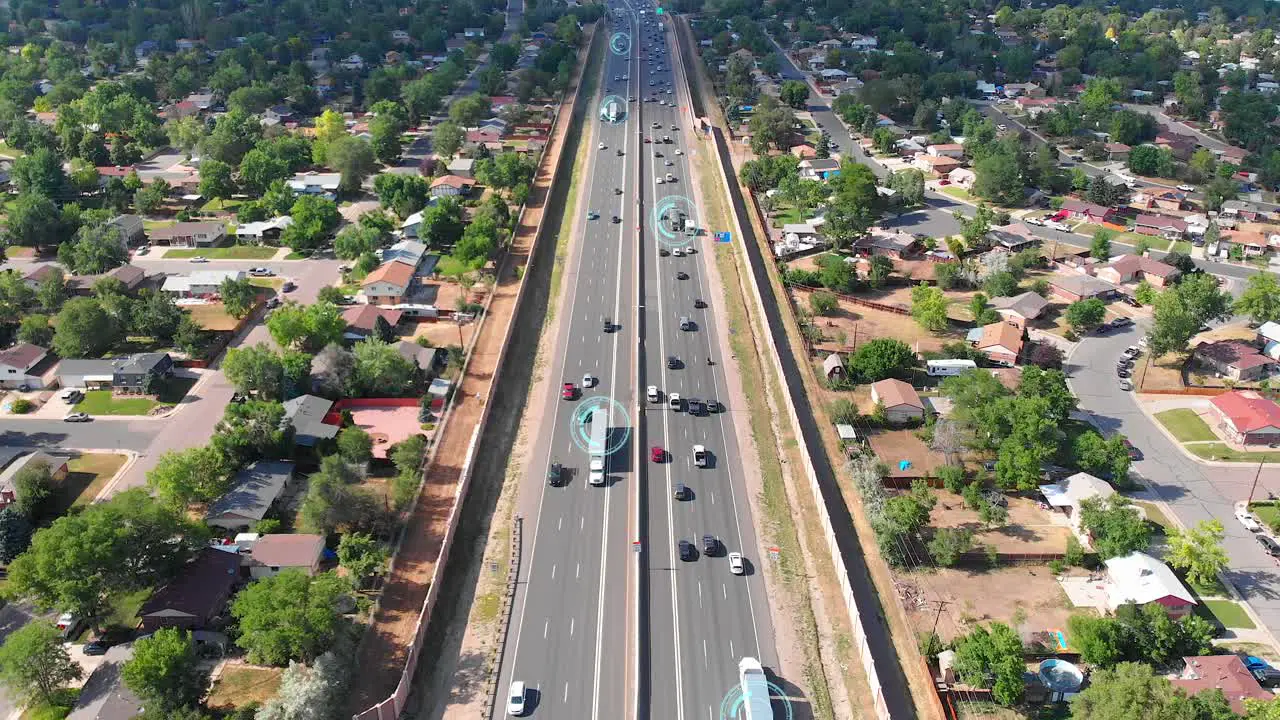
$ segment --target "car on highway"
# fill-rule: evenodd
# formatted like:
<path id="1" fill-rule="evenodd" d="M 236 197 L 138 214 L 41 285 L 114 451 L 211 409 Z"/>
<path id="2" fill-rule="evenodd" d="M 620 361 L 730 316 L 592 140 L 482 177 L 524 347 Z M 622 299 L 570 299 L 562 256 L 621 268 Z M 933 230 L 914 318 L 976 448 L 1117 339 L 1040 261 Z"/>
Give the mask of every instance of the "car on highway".
<path id="1" fill-rule="evenodd" d="M 678 271 L 676 274 L 676 279 L 681 280 L 687 280 L 689 276 L 686 272 L 682 271 Z"/>
<path id="2" fill-rule="evenodd" d="M 625 153 L 624 149 L 620 148 L 616 150 L 616 155 L 619 156 L 623 156 L 626 154 Z"/>
<path id="3" fill-rule="evenodd" d="M 566 400 L 574 400 L 577 395 L 577 389 L 573 382 L 567 382 L 562 384 L 562 398 Z"/>
<path id="4" fill-rule="evenodd" d="M 558 487 L 561 483 L 563 475 L 563 468 L 561 464 L 557 462 L 550 464 L 548 472 L 548 484 L 553 487 Z"/>
<path id="5" fill-rule="evenodd" d="M 1280 558 L 1280 543 L 1273 538 L 1264 534 L 1257 534 L 1255 537 L 1260 546 L 1273 558 Z"/>
<path id="6" fill-rule="evenodd" d="M 704 468 L 708 466 L 709 459 L 709 455 L 704 445 L 693 445 L 693 457 L 695 466 Z"/>
<path id="7" fill-rule="evenodd" d="M 524 682 L 518 680 L 512 682 L 508 693 L 507 710 L 508 715 L 519 717 L 524 715 L 526 711 L 526 688 Z"/>
<path id="8" fill-rule="evenodd" d="M 686 402 L 686 410 L 690 415 L 699 416 L 703 415 L 706 410 L 706 404 L 701 400 L 697 398 L 689 398 Z"/>
<path id="9" fill-rule="evenodd" d="M 672 250 L 672 254 L 676 257 L 684 257 L 685 253 L 685 249 L 682 247 L 677 247 Z"/>
<path id="10" fill-rule="evenodd" d="M 614 188 L 614 194 L 617 195 L 622 195 L 624 191 L 620 188 Z"/>
<path id="11" fill-rule="evenodd" d="M 671 410 L 679 412 L 683 407 L 683 400 L 679 393 L 669 393 L 668 398 L 668 405 Z"/>
<path id="12" fill-rule="evenodd" d="M 651 385 L 647 387 L 646 396 L 647 400 L 652 403 L 660 402 L 660 392 L 657 386 Z"/>
<path id="13" fill-rule="evenodd" d="M 63 422 L 74 422 L 72 423 L 88 422 L 92 420 L 91 416 L 83 412 L 74 412 L 68 414 L 63 417 Z"/>
<path id="14" fill-rule="evenodd" d="M 745 563 L 743 555 L 737 552 L 733 552 L 728 555 L 729 564 L 731 573 L 735 575 L 743 575 L 745 572 Z"/>
<path id="15" fill-rule="evenodd" d="M 611 219 L 612 224 L 617 224 L 621 223 L 621 219 L 618 215 L 613 215 Z"/>
<path id="16" fill-rule="evenodd" d="M 683 151 L 681 149 L 677 148 L 675 151 L 675 154 L 678 155 L 683 155 Z"/>
<path id="17" fill-rule="evenodd" d="M 1262 531 L 1262 526 L 1255 516 L 1249 511 L 1247 501 L 1240 501 L 1235 504 L 1235 508 L 1234 515 L 1237 520 L 1246 530 L 1256 533 Z"/>
<path id="18" fill-rule="evenodd" d="M 714 556 L 718 553 L 719 545 L 718 539 L 714 535 L 706 534 L 702 538 L 702 551 L 704 555 L 710 556 Z"/>
<path id="19" fill-rule="evenodd" d="M 607 317 L 603 319 L 603 333 L 611 333 L 614 327 L 611 318 Z"/>
<path id="20" fill-rule="evenodd" d="M 682 483 L 676 482 L 673 488 L 673 498 L 677 500 L 685 500 L 689 494 L 688 488 Z"/>
<path id="21" fill-rule="evenodd" d="M 195 256 L 190 259 L 190 263 L 207 263 L 208 259 L 203 256 Z"/>
<path id="22" fill-rule="evenodd" d="M 655 179 L 655 183 L 661 185 L 661 184 L 665 184 L 665 179 L 661 176 L 656 176 Z"/>
<path id="23" fill-rule="evenodd" d="M 675 179 L 672 173 L 666 173 L 665 178 L 666 182 L 669 183 L 674 183 Z"/>
<path id="24" fill-rule="evenodd" d="M 588 373 L 583 375 L 582 382 L 582 386 L 585 390 L 585 388 L 591 388 L 596 386 L 597 380 L 594 376 Z"/>
<path id="25" fill-rule="evenodd" d="M 700 298 L 694 299 L 694 307 L 699 309 L 706 308 L 707 306 L 706 302 Z"/>
<path id="26" fill-rule="evenodd" d="M 690 318 L 686 316 L 681 316 L 679 326 L 682 331 L 691 331 L 695 329 L 694 325 Z"/>
<path id="27" fill-rule="evenodd" d="M 602 142 L 601 141 L 598 145 L 598 150 L 603 150 L 607 148 L 606 144 Z"/>
<path id="28" fill-rule="evenodd" d="M 652 446 L 650 453 L 651 462 L 658 463 L 662 463 L 665 459 L 665 451 L 662 447 L 656 446 Z"/>
<path id="29" fill-rule="evenodd" d="M 665 248 L 659 248 L 659 255 L 662 257 L 666 257 L 670 255 L 672 253 Z"/>
<path id="30" fill-rule="evenodd" d="M 1181 184 L 1176 186 L 1178 190 L 1185 192 L 1194 192 L 1196 188 L 1194 186 L 1187 184 Z"/>
<path id="31" fill-rule="evenodd" d="M 666 361 L 666 368 L 672 370 L 680 368 L 680 361 L 678 357 L 673 355 L 668 357 Z"/>
<path id="32" fill-rule="evenodd" d="M 693 561 L 696 557 L 696 551 L 692 542 L 682 538 L 678 543 L 678 548 L 679 556 L 682 561 Z"/>

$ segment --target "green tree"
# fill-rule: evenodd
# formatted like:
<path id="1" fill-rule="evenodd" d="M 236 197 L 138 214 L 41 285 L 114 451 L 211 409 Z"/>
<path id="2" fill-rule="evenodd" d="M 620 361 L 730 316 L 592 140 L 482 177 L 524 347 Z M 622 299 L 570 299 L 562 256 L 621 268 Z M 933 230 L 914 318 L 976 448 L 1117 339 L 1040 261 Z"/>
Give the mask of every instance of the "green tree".
<path id="1" fill-rule="evenodd" d="M 229 486 L 231 468 L 222 454 L 212 447 L 197 446 L 187 449 L 167 452 L 160 457 L 155 467 L 146 473 L 148 485 L 155 491 L 158 498 L 168 506 L 180 510 L 195 502 L 210 502 L 225 493 Z"/>
<path id="2" fill-rule="evenodd" d="M 256 300 L 258 290 L 251 284 L 247 278 L 239 279 L 228 277 L 223 280 L 219 287 L 219 291 L 224 307 L 228 314 L 237 319 L 241 319 L 248 315 L 253 308 Z"/>
<path id="3" fill-rule="evenodd" d="M 255 148 L 244 155 L 240 163 L 239 168 L 240 181 L 246 192 L 252 195 L 261 196 L 273 182 L 287 180 L 291 174 L 291 169 L 287 161 L 261 148 Z"/>
<path id="4" fill-rule="evenodd" d="M 1090 256 L 1097 260 L 1104 261 L 1110 259 L 1112 251 L 1111 240 L 1114 235 L 1112 231 L 1104 229 L 1099 229 L 1094 233 L 1090 250 Z"/>
<path id="5" fill-rule="evenodd" d="M 915 366 L 917 359 L 915 354 L 907 344 L 892 338 L 876 338 L 859 346 L 849 360 L 849 365 L 857 374 L 860 380 L 869 383 L 892 377 L 903 377 Z"/>
<path id="6" fill-rule="evenodd" d="M 19 510 L 13 503 L 0 510 L 0 562 L 9 563 L 26 551 L 30 544 L 34 529 L 30 518 Z"/>
<path id="7" fill-rule="evenodd" d="M 162 179 L 156 179 L 149 184 L 136 191 L 134 195 L 134 203 L 139 213 L 147 215 L 156 213 L 163 207 L 169 196 L 171 189 L 167 182 Z"/>
<path id="8" fill-rule="evenodd" d="M 290 211 L 292 222 L 281 234 L 281 244 L 296 249 L 313 249 L 319 247 L 340 224 L 341 218 L 337 206 L 333 201 L 314 195 L 303 195 L 295 201 Z"/>
<path id="9" fill-rule="evenodd" d="M 1222 546 L 1224 527 L 1219 520 L 1203 520 L 1191 528 L 1174 532 L 1168 539 L 1168 550 L 1165 556 L 1166 561 L 1172 566 L 1185 571 L 1188 581 L 1194 586 L 1204 588 L 1216 585 L 1218 574 L 1228 565 L 1228 558 Z"/>
<path id="10" fill-rule="evenodd" d="M 1065 317 L 1069 325 L 1078 333 L 1085 333 L 1097 327 L 1105 320 L 1106 310 L 1105 303 L 1096 297 L 1077 301 L 1068 306 Z"/>
<path id="11" fill-rule="evenodd" d="M 339 190 L 344 193 L 351 193 L 357 191 L 365 179 L 372 173 L 376 166 L 376 159 L 372 148 L 369 143 L 355 136 L 345 135 L 329 144 L 325 152 L 327 166 L 341 174 Z"/>
<path id="12" fill-rule="evenodd" d="M 1187 697 L 1177 690 L 1167 678 L 1157 675 L 1150 665 L 1135 663 L 1121 663 L 1113 669 L 1098 669 L 1092 675 L 1090 684 L 1072 702 L 1072 717 L 1076 720 L 1124 720 L 1141 717 L 1145 720 L 1183 720 L 1191 716 Z"/>
<path id="13" fill-rule="evenodd" d="M 71 660 L 60 632 L 55 626 L 44 620 L 35 620 L 13 631 L 0 646 L 0 681 L 10 690 L 20 697 L 45 703 L 49 703 L 57 690 L 82 677 L 83 671 L 79 664 Z"/>
<path id="14" fill-rule="evenodd" d="M 838 307 L 838 299 L 834 293 L 822 291 L 816 291 L 810 294 L 809 299 L 810 306 L 814 313 L 820 315 L 828 315 L 835 311 Z"/>
<path id="15" fill-rule="evenodd" d="M 8 244 L 40 248 L 54 246 L 63 236 L 62 214 L 55 203 L 47 196 L 32 192 L 20 194 L 12 203 L 7 213 L 7 224 L 5 232 L 5 239 Z"/>
<path id="16" fill-rule="evenodd" d="M 236 596 L 231 606 L 231 614 L 236 619 L 240 634 L 236 641 L 237 645 L 246 651 L 249 662 L 281 666 L 292 660 L 309 662 L 330 648 L 337 636 L 341 620 L 337 607 L 338 599 L 349 591 L 347 582 L 330 571 L 311 577 L 298 570 L 287 570 L 276 575 L 253 582 Z"/>
<path id="17" fill-rule="evenodd" d="M 1092 497 L 1081 502 L 1081 525 L 1092 536 L 1095 549 L 1102 560 L 1123 556 L 1135 551 L 1145 551 L 1150 543 L 1150 529 L 1126 497 L 1114 494 L 1104 501 Z"/>
<path id="18" fill-rule="evenodd" d="M 62 243 L 58 249 L 58 260 L 74 274 L 81 275 L 102 274 L 123 264 L 128 258 L 126 243 L 121 230 L 117 225 L 102 225 L 82 227 L 71 241 Z"/>
<path id="19" fill-rule="evenodd" d="M 489 116 L 492 111 L 490 97 L 477 93 L 473 93 L 467 96 L 457 99 L 450 104 L 449 113 L 450 120 L 462 127 L 469 127 L 477 125 L 480 121 Z"/>
<path id="20" fill-rule="evenodd" d="M 1013 629 L 1003 623 L 995 622 L 988 627 L 979 626 L 965 636 L 954 641 L 956 655 L 954 667 L 958 678 L 970 686 L 991 688 L 994 700 L 1002 705 L 1011 706 L 1020 702 L 1024 691 L 1023 674 L 1025 664 L 1021 639 Z"/>
<path id="21" fill-rule="evenodd" d="M 942 332 L 947 326 L 947 301 L 941 290 L 937 288 L 921 284 L 912 289 L 912 315 L 923 328 L 932 332 Z"/>
<path id="22" fill-rule="evenodd" d="M 369 129 L 371 136 L 370 143 L 374 156 L 378 161 L 388 165 L 398 161 L 403 150 L 401 135 L 404 129 L 394 117 L 383 115 L 377 115 L 369 124 Z"/>
<path id="23" fill-rule="evenodd" d="M 992 309 L 987 297 L 984 293 L 976 293 L 971 300 L 969 306 L 970 311 L 973 316 L 975 324 L 981 326 L 991 324 L 1000 321 L 999 315 Z"/>
<path id="24" fill-rule="evenodd" d="M 889 187 L 898 192 L 902 202 L 907 206 L 915 206 L 923 203 L 925 194 L 925 180 L 922 172 L 913 168 L 908 169 L 893 173 L 889 180 Z"/>
<path id="25" fill-rule="evenodd" d="M 250 401 L 242 403 L 228 403 L 209 445 L 236 467 L 260 458 L 278 458 L 287 457 L 292 447 L 288 442 L 283 406 L 280 402 L 260 401 Z"/>
<path id="26" fill-rule="evenodd" d="M 973 531 L 965 528 L 938 528 L 928 543 L 927 548 L 935 563 L 942 567 L 951 567 L 955 565 L 963 554 L 971 550 L 973 545 Z"/>
<path id="27" fill-rule="evenodd" d="M 465 137 L 465 131 L 459 124 L 449 121 L 445 121 L 437 125 L 432 132 L 432 147 L 435 154 L 439 157 L 446 159 L 452 158 L 461 147 Z"/>
<path id="28" fill-rule="evenodd" d="M 12 478 L 16 499 L 13 503 L 17 510 L 29 518 L 38 521 L 42 518 L 45 505 L 53 493 L 54 479 L 49 463 L 39 460 L 22 467 Z"/>
<path id="29" fill-rule="evenodd" d="M 357 426 L 348 426 L 339 432 L 336 439 L 337 452 L 346 462 L 359 465 L 371 461 L 373 454 L 373 440 L 369 434 Z"/>
<path id="30" fill-rule="evenodd" d="M 343 536 L 340 541 L 337 553 L 340 566 L 346 569 L 358 584 L 363 584 L 366 579 L 383 571 L 389 557 L 386 547 L 366 533 L 350 533 Z"/>
<path id="31" fill-rule="evenodd" d="M 91 298 L 74 298 L 65 304 L 56 319 L 53 346 L 59 355 L 65 358 L 84 358 L 100 356 L 117 341 L 120 329 L 115 319 L 105 312 L 98 300 Z"/>
<path id="32" fill-rule="evenodd" d="M 804 81 L 792 80 L 783 81 L 778 94 L 780 100 L 788 106 L 797 110 L 802 110 L 806 108 L 810 93 L 809 87 Z"/>
<path id="33" fill-rule="evenodd" d="M 121 666 L 121 676 L 126 686 L 149 705 L 167 711 L 197 706 L 207 689 L 209 674 L 205 669 L 190 635 L 185 631 L 173 628 L 162 628 L 136 641 L 132 657 Z"/>
<path id="34" fill-rule="evenodd" d="M 1153 306 L 1153 325 L 1148 337 L 1153 356 L 1158 356 L 1171 352 L 1185 350 L 1187 343 L 1201 325 L 1209 321 L 1227 317 L 1232 303 L 1232 297 L 1218 287 L 1216 277 L 1203 273 L 1197 273 L 1183 278 L 1181 282 L 1158 295 Z"/>
<path id="35" fill-rule="evenodd" d="M 1233 311 L 1237 314 L 1249 316 L 1253 322 L 1258 323 L 1280 320 L 1280 285 L 1273 274 L 1264 272 L 1251 275 L 1248 279 L 1245 288 L 1233 306 Z"/>
<path id="36" fill-rule="evenodd" d="M 52 342 L 54 331 L 51 325 L 49 315 L 36 313 L 22 316 L 17 336 L 19 341 L 46 347 Z"/>
<path id="37" fill-rule="evenodd" d="M 1023 183 L 1017 159 L 1010 154 L 1000 152 L 991 154 L 977 161 L 974 166 L 976 177 L 973 186 L 973 194 L 1001 205 L 1014 206 L 1022 203 L 1023 197 Z"/>
<path id="38" fill-rule="evenodd" d="M 873 255 L 869 260 L 869 267 L 867 277 L 867 281 L 869 286 L 874 289 L 882 288 L 887 282 L 889 277 L 895 269 L 893 261 L 888 257 L 881 255 Z"/>
<path id="39" fill-rule="evenodd" d="M 413 386 L 416 369 L 411 362 L 398 352 L 396 346 L 378 339 L 370 338 L 358 343 L 353 347 L 354 363 L 354 378 L 357 386 L 366 397 L 389 397 L 400 396 Z"/>
<path id="40" fill-rule="evenodd" d="M 35 533 L 30 549 L 9 565 L 9 586 L 15 597 L 27 597 L 40 606 L 70 612 L 96 625 L 121 594 L 165 583 L 207 542 L 204 529 L 153 500 L 144 489 L 137 488 L 119 493 L 108 501 L 87 505 L 78 513 L 57 518 L 52 525 Z"/>
<path id="41" fill-rule="evenodd" d="M 200 179 L 199 186 L 199 193 L 205 197 L 214 200 L 222 201 L 232 196 L 236 189 L 233 174 L 232 166 L 224 162 L 211 158 L 202 160 L 199 170 Z"/>
<path id="42" fill-rule="evenodd" d="M 69 197 L 70 189 L 62 158 L 49 148 L 38 148 L 28 155 L 18 157 L 13 163 L 11 171 L 11 181 L 21 194 L 34 193 L 48 198 L 61 200 Z"/>
<path id="43" fill-rule="evenodd" d="M 282 398 L 284 370 L 281 358 L 264 343 L 258 343 L 253 346 L 229 349 L 222 364 L 222 369 L 227 378 L 240 393 L 252 394 L 264 399 L 278 399 Z"/>

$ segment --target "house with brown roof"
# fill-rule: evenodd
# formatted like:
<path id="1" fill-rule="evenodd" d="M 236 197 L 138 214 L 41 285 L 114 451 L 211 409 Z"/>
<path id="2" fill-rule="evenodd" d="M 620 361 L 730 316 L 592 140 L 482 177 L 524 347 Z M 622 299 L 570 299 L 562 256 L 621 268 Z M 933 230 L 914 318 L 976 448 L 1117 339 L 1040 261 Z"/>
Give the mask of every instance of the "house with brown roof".
<path id="1" fill-rule="evenodd" d="M 1122 143 L 1114 142 L 1109 142 L 1104 144 L 1104 148 L 1107 152 L 1108 160 L 1113 161 L 1123 161 L 1127 159 L 1131 150 L 1130 146 Z"/>
<path id="2" fill-rule="evenodd" d="M 1033 247 L 1041 243 L 1041 238 L 1034 233 L 1029 226 L 1021 222 L 1014 222 L 1006 225 L 993 228 L 988 232 L 988 239 L 995 245 L 1011 252 L 1016 252 Z"/>
<path id="3" fill-rule="evenodd" d="M 1160 237 L 1170 240 L 1179 240 L 1185 236 L 1188 226 L 1187 222 L 1181 219 L 1157 214 L 1139 214 L 1135 221 L 1135 231 L 1141 234 Z"/>
<path id="4" fill-rule="evenodd" d="M 429 192 L 432 197 L 455 197 L 469 194 L 476 182 L 472 179 L 450 174 L 442 176 L 432 182 Z"/>
<path id="5" fill-rule="evenodd" d="M 946 143 L 944 144 L 935 144 L 927 146 L 926 153 L 931 156 L 953 158 L 951 159 L 962 160 L 964 156 L 964 146 L 959 143 Z"/>
<path id="6" fill-rule="evenodd" d="M 1253 390 L 1234 390 L 1213 398 L 1210 402 L 1214 417 L 1218 422 L 1218 429 L 1227 437 L 1235 442 L 1246 445 L 1273 443 L 1280 439 L 1280 406 Z"/>
<path id="7" fill-rule="evenodd" d="M 24 283 L 32 290 L 38 289 L 42 283 L 51 278 L 65 277 L 65 273 L 58 266 L 49 264 L 39 266 L 26 274 L 23 278 Z"/>
<path id="8" fill-rule="evenodd" d="M 1147 207 L 1168 211 L 1180 211 L 1187 197 L 1186 193 L 1175 189 L 1165 189 L 1153 192 L 1147 194 Z"/>
<path id="9" fill-rule="evenodd" d="M 892 424 L 902 424 L 923 419 L 925 407 L 919 395 L 911 385 L 901 380 L 890 378 L 871 384 L 871 396 L 872 402 L 883 406 L 886 419 Z"/>
<path id="10" fill-rule="evenodd" d="M 1067 200 L 1062 205 L 1061 209 L 1068 212 L 1070 218 L 1092 223 L 1112 222 L 1117 214 L 1115 209 L 1079 200 Z"/>
<path id="11" fill-rule="evenodd" d="M 150 231 L 150 239 L 154 244 L 173 247 L 204 248 L 217 246 L 226 238 L 226 228 L 224 224 L 219 222 L 181 222 L 170 226 L 157 228 Z"/>
<path id="12" fill-rule="evenodd" d="M 1008 366 L 1015 365 L 1023 348 L 1023 328 L 1013 322 L 1001 321 L 970 330 L 967 338 L 974 347 L 987 356 L 991 362 Z"/>
<path id="13" fill-rule="evenodd" d="M 392 261 L 382 265 L 370 272 L 362 282 L 360 294 L 364 296 L 370 305 L 393 305 L 405 302 L 414 278 L 414 268 L 404 263 Z"/>
<path id="14" fill-rule="evenodd" d="M 961 160 L 951 157 L 937 156 L 926 153 L 916 153 L 912 166 L 929 176 L 941 178 L 962 165 Z"/>
<path id="15" fill-rule="evenodd" d="M 1185 691 L 1188 696 L 1193 696 L 1201 692 L 1221 690 L 1234 712 L 1242 716 L 1246 715 L 1245 700 L 1250 699 L 1266 702 L 1275 702 L 1275 696 L 1260 686 L 1257 678 L 1245 665 L 1238 654 L 1184 657 L 1184 668 L 1177 678 L 1172 679 L 1173 685 Z"/>
<path id="16" fill-rule="evenodd" d="M 403 317 L 403 311 L 383 308 L 370 304 L 365 304 L 346 308 L 341 314 L 347 326 L 343 336 L 345 340 L 355 342 L 373 337 L 390 342 L 394 337 L 394 330 Z"/>
<path id="17" fill-rule="evenodd" d="M 55 361 L 50 357 L 46 349 L 30 343 L 18 343 L 13 346 L 0 351 L 0 387 L 13 389 L 24 387 L 35 389 L 43 388 L 45 384 L 43 378 L 44 374 L 51 368 Z"/>
<path id="18" fill-rule="evenodd" d="M 1177 279 L 1180 273 L 1176 268 L 1147 256 L 1125 254 L 1096 271 L 1096 277 L 1114 284 L 1136 283 L 1145 280 L 1155 287 L 1164 287 Z"/>
<path id="19" fill-rule="evenodd" d="M 312 534 L 266 534 L 255 540 L 248 554 L 247 563 L 250 574 L 255 580 L 273 576 L 285 570 L 299 570 L 308 575 L 315 575 L 319 570 L 325 546 L 324 536 Z"/>
<path id="20" fill-rule="evenodd" d="M 992 308 L 1005 320 L 1017 320 L 1024 326 L 1029 321 L 1039 317 L 1047 306 L 1048 302 L 1045 298 L 1034 292 L 1029 291 L 1012 297 L 1000 297 L 992 298 L 991 303 Z"/>
<path id="21" fill-rule="evenodd" d="M 1110 283 L 1096 277 L 1080 273 L 1065 272 L 1055 274 L 1049 277 L 1050 291 L 1054 296 L 1066 301 L 1071 302 L 1097 297 L 1107 297 L 1116 293 L 1116 287 Z"/>
<path id="22" fill-rule="evenodd" d="M 1220 243 L 1224 245 L 1239 245 L 1244 255 L 1248 257 L 1254 257 L 1264 255 L 1269 249 L 1268 239 L 1263 233 L 1247 230 L 1232 230 L 1222 230 L 1220 237 Z"/>
<path id="23" fill-rule="evenodd" d="M 120 281 L 129 294 L 134 294 L 145 284 L 147 277 L 145 270 L 134 265 L 126 264 L 112 269 L 105 274 L 73 276 L 67 279 L 67 288 L 71 294 L 79 296 L 88 296 L 92 294 L 94 284 L 104 278 L 112 278 Z"/>
<path id="24" fill-rule="evenodd" d="M 1194 358 L 1211 367 L 1222 376 L 1238 381 L 1256 380 L 1270 375 L 1275 371 L 1277 364 L 1276 360 L 1264 354 L 1254 346 L 1246 342 L 1238 340 L 1225 340 L 1213 342 L 1202 343 L 1194 349 Z"/>
<path id="25" fill-rule="evenodd" d="M 213 547 L 208 547 L 200 550 L 194 559 L 181 569 L 176 577 L 158 591 L 144 604 L 139 612 L 143 631 L 150 632 L 167 627 L 191 630 L 203 628 L 220 614 L 240 577 L 241 558 L 235 553 Z"/>

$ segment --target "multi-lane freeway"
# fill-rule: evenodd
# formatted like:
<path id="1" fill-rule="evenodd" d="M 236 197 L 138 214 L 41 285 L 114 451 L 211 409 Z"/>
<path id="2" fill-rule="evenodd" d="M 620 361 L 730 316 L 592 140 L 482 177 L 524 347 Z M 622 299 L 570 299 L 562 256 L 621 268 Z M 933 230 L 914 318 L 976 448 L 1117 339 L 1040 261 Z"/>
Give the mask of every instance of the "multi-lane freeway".
<path id="1" fill-rule="evenodd" d="M 696 141 L 683 75 L 672 68 L 679 60 L 667 30 L 648 7 L 616 1 L 602 92 L 591 112 L 590 159 L 580 183 L 586 200 L 568 209 L 576 225 L 574 251 L 565 271 L 566 295 L 547 371 L 551 388 L 534 412 L 538 428 L 519 503 L 524 522 L 524 554 L 499 687 L 504 691 L 516 679 L 527 684 L 532 715 L 608 719 L 631 716 L 633 694 L 638 696 L 643 716 L 717 720 L 723 700 L 736 687 L 738 660 L 753 655 L 775 669 L 777 662 L 755 535 L 726 390 L 725 366 L 714 356 L 716 299 L 708 286 L 709 238 L 696 204 L 688 152 Z M 589 485 L 587 415 L 610 418 L 604 486 Z M 731 573 L 728 553 L 744 554 L 745 575 Z M 696 415 L 688 412 L 690 397 L 711 403 L 711 411 Z M 694 445 L 707 448 L 707 468 L 694 467 Z M 683 539 L 695 546 L 692 556 L 682 560 L 676 546 Z M 552 466 L 561 468 L 559 485 L 548 482 Z M 714 537 L 712 554 L 703 554 L 704 536 Z M 680 222 L 703 229 L 697 237 L 680 228 Z M 688 488 L 684 499 L 675 498 L 677 484 Z M 657 401 L 647 399 L 650 384 L 658 391 Z M 565 398 L 564 382 L 575 386 Z"/>

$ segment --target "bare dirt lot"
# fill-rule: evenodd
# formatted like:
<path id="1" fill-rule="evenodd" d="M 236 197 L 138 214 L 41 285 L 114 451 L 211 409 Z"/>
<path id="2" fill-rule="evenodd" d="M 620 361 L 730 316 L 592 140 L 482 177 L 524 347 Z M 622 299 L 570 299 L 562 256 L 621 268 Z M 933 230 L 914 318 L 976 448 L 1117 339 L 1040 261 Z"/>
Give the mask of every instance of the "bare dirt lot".
<path id="1" fill-rule="evenodd" d="M 1018 565 L 991 569 L 941 568 L 931 572 L 896 574 L 900 593 L 921 601 L 905 603 L 910 621 L 918 634 L 926 634 L 933 628 L 939 600 L 949 603 L 938 618 L 937 631 L 944 642 L 968 632 L 974 624 L 995 621 L 1011 624 L 1028 643 L 1043 640 L 1041 633 L 1059 630 L 1065 632 L 1067 620 L 1073 613 L 1066 596 L 1050 571 L 1043 566 Z"/>
<path id="2" fill-rule="evenodd" d="M 910 429 L 890 430 L 877 429 L 870 431 L 868 441 L 876 455 L 889 466 L 889 477 L 920 477 L 946 464 L 943 455 L 930 449 L 927 444 L 916 435 L 916 430 Z M 903 470 L 899 464 L 904 460 L 911 464 Z"/>
<path id="3" fill-rule="evenodd" d="M 419 322 L 412 330 L 411 339 L 415 340 L 420 337 L 426 337 L 429 345 L 433 347 L 465 346 L 469 343 L 477 325 L 473 322 L 464 324 L 460 326 L 448 318 L 436 321 L 427 321 Z"/>
<path id="4" fill-rule="evenodd" d="M 966 528 L 974 531 L 974 545 L 994 546 L 998 551 L 1006 553 L 1059 553 L 1065 551 L 1071 532 L 1068 527 L 1054 522 L 1049 512 L 1039 508 L 1036 502 L 1020 497 L 1008 496 L 1008 518 L 1006 526 L 985 530 L 977 512 L 967 508 L 960 496 L 940 488 L 936 491 L 938 502 L 932 514 L 932 526 L 937 527 Z"/>
<path id="5" fill-rule="evenodd" d="M 841 298 L 837 309 L 833 314 L 815 318 L 815 323 L 824 335 L 824 342 L 840 344 L 851 349 L 874 338 L 891 337 L 899 339 L 920 351 L 939 350 L 944 344 L 962 339 L 962 335 L 957 332 L 935 335 L 920 327 L 910 316 L 859 305 Z M 795 300 L 800 307 L 809 308 L 809 291 L 792 289 Z M 889 304 L 893 302 L 878 299 L 874 301 Z"/>

